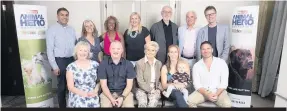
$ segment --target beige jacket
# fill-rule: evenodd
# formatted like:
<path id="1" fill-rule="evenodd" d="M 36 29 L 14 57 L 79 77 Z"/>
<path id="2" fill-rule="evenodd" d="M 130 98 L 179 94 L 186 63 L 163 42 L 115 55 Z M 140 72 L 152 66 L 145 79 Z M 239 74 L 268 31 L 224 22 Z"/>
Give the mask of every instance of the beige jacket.
<path id="1" fill-rule="evenodd" d="M 148 62 L 146 62 L 145 57 L 141 59 L 136 62 L 137 81 L 137 88 L 139 88 L 147 92 L 151 92 L 152 89 L 150 88 L 151 78 L 151 68 Z M 162 87 L 160 81 L 160 77 L 161 73 L 160 72 L 162 65 L 162 63 L 158 60 L 156 58 L 155 66 L 154 64 L 155 68 L 155 81 L 156 85 L 155 88 L 161 90 L 162 90 Z"/>

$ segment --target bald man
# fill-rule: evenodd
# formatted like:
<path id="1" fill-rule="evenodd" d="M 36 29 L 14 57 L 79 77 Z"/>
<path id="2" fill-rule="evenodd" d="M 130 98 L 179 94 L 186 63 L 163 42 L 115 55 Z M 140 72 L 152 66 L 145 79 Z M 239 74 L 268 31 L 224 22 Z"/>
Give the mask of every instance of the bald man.
<path id="1" fill-rule="evenodd" d="M 156 41 L 159 45 L 160 49 L 157 54 L 156 58 L 162 62 L 164 64 L 166 63 L 167 59 L 167 50 L 169 46 L 173 44 L 178 45 L 178 32 L 177 34 L 178 27 L 175 23 L 171 22 L 172 13 L 172 8 L 169 6 L 164 6 L 162 9 L 161 14 L 162 18 L 163 19 L 158 22 L 152 25 L 151 29 L 150 30 L 150 34 L 152 41 Z"/>
<path id="2" fill-rule="evenodd" d="M 197 19 L 197 16 L 195 12 L 193 11 L 188 11 L 186 14 L 186 24 L 180 27 L 179 26 L 178 32 L 179 36 L 179 42 L 180 54 L 182 58 L 187 60 L 190 66 L 190 68 L 191 70 L 193 66 L 196 61 L 196 42 L 197 34 L 200 28 L 194 27 L 195 23 Z"/>
<path id="3" fill-rule="evenodd" d="M 98 78 L 100 79 L 101 89 L 102 87 L 102 92 L 100 96 L 100 101 L 101 107 L 126 107 L 130 108 L 134 107 L 133 96 L 131 92 L 133 85 L 133 80 L 136 76 L 136 71 L 135 73 L 134 68 L 131 62 L 123 58 L 122 59 L 123 49 L 122 43 L 118 41 L 113 41 L 115 42 L 112 42 L 110 47 L 111 57 L 101 62 L 98 69 Z"/>

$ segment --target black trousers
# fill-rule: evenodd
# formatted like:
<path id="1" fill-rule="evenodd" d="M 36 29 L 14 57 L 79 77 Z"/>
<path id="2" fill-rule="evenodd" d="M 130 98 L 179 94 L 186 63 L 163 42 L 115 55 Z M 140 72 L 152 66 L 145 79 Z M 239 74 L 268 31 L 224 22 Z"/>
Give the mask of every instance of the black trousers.
<path id="1" fill-rule="evenodd" d="M 75 60 L 74 59 L 73 57 L 64 58 L 60 57 L 56 57 L 55 59 L 58 66 L 60 70 L 60 75 L 57 76 L 58 82 L 57 88 L 58 86 L 57 92 L 59 107 L 62 108 L 66 108 L 66 95 L 67 89 L 66 72 L 66 67 Z"/>
<path id="2" fill-rule="evenodd" d="M 183 97 L 183 93 L 176 89 L 172 90 L 172 91 L 169 98 L 170 99 L 174 102 L 175 107 L 180 108 L 188 108 L 188 104 L 186 102 Z"/>

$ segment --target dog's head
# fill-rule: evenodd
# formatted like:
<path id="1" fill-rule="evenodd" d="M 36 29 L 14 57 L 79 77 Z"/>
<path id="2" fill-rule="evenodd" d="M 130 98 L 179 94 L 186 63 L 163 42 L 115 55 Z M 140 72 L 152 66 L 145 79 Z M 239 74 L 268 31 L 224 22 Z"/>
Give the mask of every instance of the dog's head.
<path id="1" fill-rule="evenodd" d="M 23 66 L 23 68 L 24 72 L 28 75 L 26 76 L 31 76 L 32 75 L 33 67 L 33 63 L 31 62 L 27 63 Z"/>
<path id="2" fill-rule="evenodd" d="M 47 53 L 42 52 L 40 52 L 38 53 L 34 55 L 33 54 L 32 61 L 33 61 L 37 63 L 40 63 L 44 61 L 45 59 L 47 62 L 48 58 L 46 54 Z"/>
<path id="3" fill-rule="evenodd" d="M 247 75 L 247 72 L 249 69 L 253 69 L 253 64 L 252 55 L 250 51 L 251 50 L 241 49 L 236 49 L 232 50 L 229 56 L 231 65 L 240 75 L 243 79 L 245 79 Z"/>

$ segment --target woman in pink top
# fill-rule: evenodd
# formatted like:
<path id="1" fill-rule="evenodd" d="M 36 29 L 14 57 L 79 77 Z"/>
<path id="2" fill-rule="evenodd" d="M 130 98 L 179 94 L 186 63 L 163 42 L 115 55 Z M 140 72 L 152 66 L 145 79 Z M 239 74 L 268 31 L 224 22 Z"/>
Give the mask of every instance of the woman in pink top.
<path id="1" fill-rule="evenodd" d="M 104 59 L 106 59 L 110 56 L 110 52 L 109 50 L 111 42 L 116 41 L 116 40 L 121 42 L 124 47 L 124 39 L 121 33 L 119 31 L 118 33 L 119 23 L 116 17 L 112 16 L 109 16 L 106 20 L 104 24 L 105 30 L 108 32 L 105 32 L 102 36 L 104 43 Z M 124 56 L 125 52 L 124 54 L 123 52 L 123 58 Z"/>

